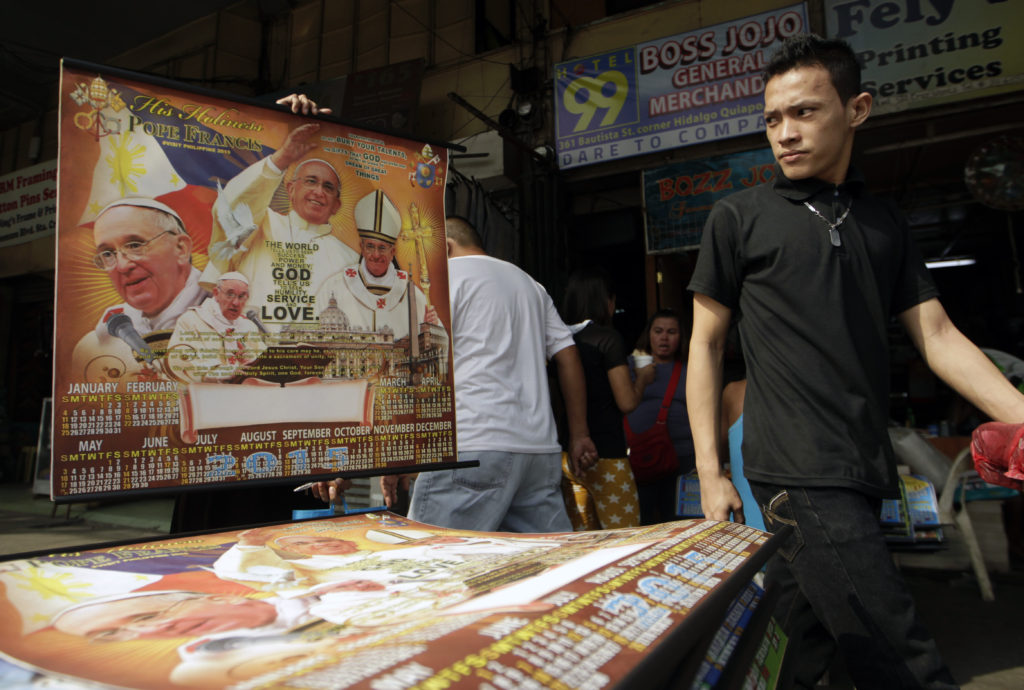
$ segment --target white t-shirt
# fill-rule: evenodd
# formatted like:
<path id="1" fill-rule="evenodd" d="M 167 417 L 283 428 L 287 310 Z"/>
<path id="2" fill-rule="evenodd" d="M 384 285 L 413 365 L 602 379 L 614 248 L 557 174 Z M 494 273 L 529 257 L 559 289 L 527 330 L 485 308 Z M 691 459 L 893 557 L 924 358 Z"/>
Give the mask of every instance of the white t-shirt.
<path id="1" fill-rule="evenodd" d="M 558 352 L 575 344 L 571 334 L 559 316 L 550 297 L 542 286 L 513 264 L 489 256 L 476 255 L 451 258 L 448 263 L 453 329 L 455 398 L 458 452 L 487 450 L 532 453 L 558 452 L 557 432 L 551 406 L 546 369 L 547 361 Z"/>

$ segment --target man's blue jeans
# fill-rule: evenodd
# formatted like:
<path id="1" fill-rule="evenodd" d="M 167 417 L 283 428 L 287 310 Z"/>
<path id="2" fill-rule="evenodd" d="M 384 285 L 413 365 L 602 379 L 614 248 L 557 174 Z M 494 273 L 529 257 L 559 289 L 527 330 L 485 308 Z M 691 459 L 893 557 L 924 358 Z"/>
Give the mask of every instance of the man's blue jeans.
<path id="1" fill-rule="evenodd" d="M 572 532 L 572 526 L 567 514 L 561 490 L 561 453 L 515 453 L 496 451 L 468 451 L 457 453 L 460 461 L 478 460 L 478 467 L 420 473 L 413 486 L 409 517 L 417 521 L 450 528 L 484 531 L 533 532 Z"/>
<path id="2" fill-rule="evenodd" d="M 879 525 L 880 500 L 850 489 L 806 487 L 784 487 L 750 481 L 750 487 L 763 512 L 767 529 L 773 532 L 788 523 L 794 531 L 768 563 L 765 586 L 777 585 L 782 591 L 774 615 L 789 638 L 780 687 L 811 687 L 829 668 L 837 648 L 858 690 L 901 688 L 953 688 L 957 686 L 939 654 L 935 642 L 916 617 L 913 599 L 893 562 Z"/>

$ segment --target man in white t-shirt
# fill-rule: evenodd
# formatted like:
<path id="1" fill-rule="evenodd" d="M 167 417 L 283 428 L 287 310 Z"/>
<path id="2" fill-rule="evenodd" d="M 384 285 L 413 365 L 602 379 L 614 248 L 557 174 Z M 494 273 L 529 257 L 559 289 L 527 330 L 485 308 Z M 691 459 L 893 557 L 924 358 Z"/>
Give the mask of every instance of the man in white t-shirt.
<path id="1" fill-rule="evenodd" d="M 550 399 L 546 369 L 548 359 L 556 361 L 560 386 L 564 395 L 570 436 L 570 459 L 578 470 L 586 470 L 598 457 L 587 427 L 583 370 L 574 341 L 544 288 L 515 265 L 486 255 L 476 230 L 464 219 L 450 216 L 446 222 L 454 352 L 454 374 L 458 453 L 460 461 L 479 460 L 479 467 L 420 473 L 413 489 L 409 517 L 421 522 L 453 528 L 487 531 L 541 532 L 572 531 L 561 493 L 561 453 Z M 394 498 L 395 477 L 381 478 L 386 498 Z"/>

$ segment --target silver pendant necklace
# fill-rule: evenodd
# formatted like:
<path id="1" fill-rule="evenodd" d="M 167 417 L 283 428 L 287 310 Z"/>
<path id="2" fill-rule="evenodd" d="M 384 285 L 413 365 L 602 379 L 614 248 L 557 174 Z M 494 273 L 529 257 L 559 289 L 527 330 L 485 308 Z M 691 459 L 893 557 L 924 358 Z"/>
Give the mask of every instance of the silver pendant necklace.
<path id="1" fill-rule="evenodd" d="M 828 227 L 829 236 L 831 245 L 837 247 L 841 246 L 841 241 L 838 229 L 846 219 L 852 207 L 852 198 L 850 204 L 840 217 L 835 222 L 831 222 L 809 202 L 805 201 L 804 204 L 811 212 L 822 220 Z"/>

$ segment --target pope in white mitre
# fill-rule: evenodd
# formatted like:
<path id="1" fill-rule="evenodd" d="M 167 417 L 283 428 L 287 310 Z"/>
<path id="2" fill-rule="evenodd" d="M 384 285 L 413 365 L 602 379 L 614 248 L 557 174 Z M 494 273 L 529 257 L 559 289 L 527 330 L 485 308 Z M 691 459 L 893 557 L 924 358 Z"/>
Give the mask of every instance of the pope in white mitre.
<path id="1" fill-rule="evenodd" d="M 387 328 L 391 330 L 396 341 L 409 336 L 411 318 L 407 299 L 413 299 L 415 323 L 439 324 L 436 312 L 428 303 L 422 291 L 411 279 L 409 274 L 397 268 L 394 262 L 396 242 L 401 230 L 401 216 L 395 204 L 379 189 L 362 198 L 357 204 L 354 213 L 360 241 L 361 258 L 359 262 L 328 278 L 317 293 L 316 304 L 322 309 L 334 296 L 340 310 L 345 313 L 352 329 L 375 332 Z"/>

